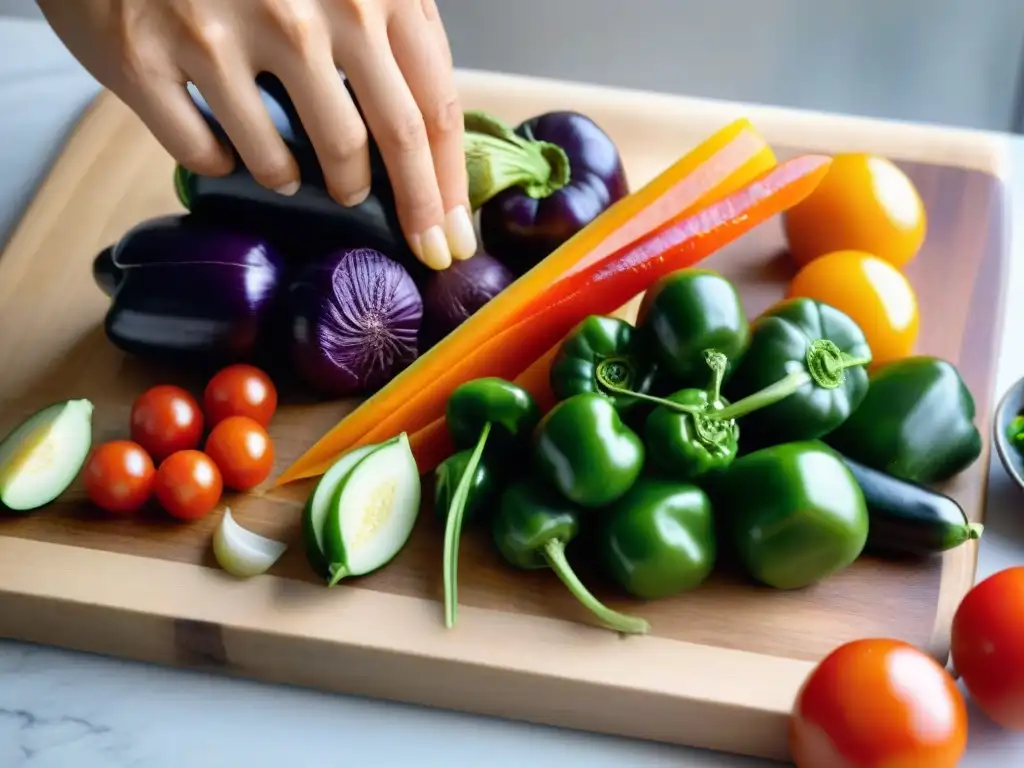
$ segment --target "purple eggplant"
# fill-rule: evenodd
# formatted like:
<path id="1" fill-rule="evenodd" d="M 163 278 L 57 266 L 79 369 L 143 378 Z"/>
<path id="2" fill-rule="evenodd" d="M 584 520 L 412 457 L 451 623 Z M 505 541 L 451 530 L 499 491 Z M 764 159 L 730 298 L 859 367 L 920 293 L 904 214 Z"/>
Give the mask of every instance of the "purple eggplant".
<path id="1" fill-rule="evenodd" d="M 99 286 L 113 297 L 103 325 L 108 338 L 117 347 L 129 354 L 190 364 L 218 365 L 255 358 L 275 311 L 275 301 L 285 286 L 285 265 L 281 256 L 260 237 L 211 226 L 187 216 L 166 216 L 143 222 L 124 235 L 109 254 L 101 252 L 93 266 Z"/>
<path id="2" fill-rule="evenodd" d="M 590 118 L 572 111 L 558 111 L 531 118 L 512 130 L 485 113 L 469 112 L 465 114 L 467 166 L 470 177 L 470 196 L 474 209 L 479 208 L 482 247 L 517 274 L 525 273 L 630 191 L 618 149 L 608 135 Z"/>

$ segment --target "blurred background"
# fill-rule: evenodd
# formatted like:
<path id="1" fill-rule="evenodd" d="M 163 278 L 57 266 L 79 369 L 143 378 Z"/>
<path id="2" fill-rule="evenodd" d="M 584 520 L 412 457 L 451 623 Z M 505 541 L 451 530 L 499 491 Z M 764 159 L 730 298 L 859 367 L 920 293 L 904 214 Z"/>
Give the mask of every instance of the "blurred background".
<path id="1" fill-rule="evenodd" d="M 1024 0 L 632 0 L 437 0 L 450 36 L 457 65 L 685 94 L 1024 133 Z M 0 0 L 0 14 L 38 16 L 34 0 Z"/>

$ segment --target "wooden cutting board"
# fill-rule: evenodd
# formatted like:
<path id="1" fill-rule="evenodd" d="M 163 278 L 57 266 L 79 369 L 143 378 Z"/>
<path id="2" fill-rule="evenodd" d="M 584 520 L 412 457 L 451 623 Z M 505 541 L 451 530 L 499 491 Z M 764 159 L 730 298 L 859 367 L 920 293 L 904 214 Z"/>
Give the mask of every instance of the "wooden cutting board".
<path id="1" fill-rule="evenodd" d="M 302 483 L 265 493 L 225 498 L 240 523 L 294 544 L 268 577 L 239 582 L 215 568 L 209 542 L 220 513 L 193 524 L 171 524 L 156 514 L 129 520 L 104 519 L 87 506 L 77 485 L 58 503 L 29 517 L 0 519 L 0 635 L 103 653 L 578 728 L 773 757 L 785 756 L 785 718 L 800 684 L 817 659 L 844 640 L 879 635 L 903 638 L 945 659 L 951 613 L 972 580 L 977 547 L 968 544 L 926 564 L 889 562 L 865 557 L 845 571 L 805 591 L 775 592 L 721 575 L 691 594 L 640 606 L 596 582 L 597 592 L 613 606 L 651 619 L 651 636 L 625 639 L 593 626 L 550 572 L 516 573 L 502 566 L 485 536 L 466 535 L 461 558 L 460 624 L 445 631 L 439 601 L 442 533 L 426 513 L 407 548 L 385 570 L 330 591 L 319 585 L 304 560 L 298 540 L 300 506 L 311 485 Z M 466 107 L 486 109 L 512 122 L 545 110 L 571 108 L 591 115 L 618 142 L 634 189 L 723 124 L 746 114 L 782 154 L 867 150 L 897 159 L 920 189 L 931 219 L 927 244 L 907 271 L 919 295 L 923 320 L 918 350 L 956 362 L 977 401 L 979 426 L 987 436 L 1006 261 L 1004 213 L 1005 143 L 986 134 L 737 105 L 464 71 L 458 75 Z M 172 161 L 125 106 L 108 94 L 101 96 L 74 134 L 0 260 L 0 431 L 58 398 L 87 397 L 95 401 L 95 441 L 126 436 L 130 403 L 147 385 L 172 382 L 198 387 L 203 383 L 126 358 L 106 342 L 100 325 L 108 302 L 89 276 L 92 256 L 141 219 L 179 210 L 171 184 Z M 752 316 L 781 296 L 792 273 L 777 219 L 762 226 L 706 263 L 736 281 Z M 354 404 L 284 404 L 273 426 L 280 471 Z M 987 462 L 987 454 L 947 488 L 976 520 L 982 518 Z"/>

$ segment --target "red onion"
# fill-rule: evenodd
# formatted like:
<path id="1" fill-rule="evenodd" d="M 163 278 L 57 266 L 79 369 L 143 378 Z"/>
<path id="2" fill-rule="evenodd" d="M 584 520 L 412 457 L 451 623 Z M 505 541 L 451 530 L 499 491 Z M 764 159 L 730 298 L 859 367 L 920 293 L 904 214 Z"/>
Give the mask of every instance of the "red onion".
<path id="1" fill-rule="evenodd" d="M 423 311 L 422 298 L 411 276 L 401 265 L 376 250 L 362 248 L 337 251 L 304 268 L 290 286 L 288 294 L 292 359 L 300 376 L 313 388 L 328 395 L 343 397 L 374 390 L 384 385 L 417 358 L 417 339 Z"/>
<path id="2" fill-rule="evenodd" d="M 429 277 L 423 292 L 424 305 L 422 343 L 424 349 L 431 347 L 448 334 L 514 281 L 515 277 L 507 267 L 486 253 L 479 252 L 470 259 L 453 263 L 451 267 L 434 273 Z"/>

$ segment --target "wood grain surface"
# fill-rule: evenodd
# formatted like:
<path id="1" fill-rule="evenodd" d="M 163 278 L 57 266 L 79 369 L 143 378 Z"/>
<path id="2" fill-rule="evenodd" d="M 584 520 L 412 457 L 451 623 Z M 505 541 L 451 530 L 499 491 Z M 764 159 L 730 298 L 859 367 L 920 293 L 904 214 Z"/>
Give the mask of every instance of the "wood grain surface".
<path id="1" fill-rule="evenodd" d="M 92 256 L 143 218 L 179 210 L 171 183 L 172 162 L 123 104 L 104 94 L 60 158 L 0 261 L 0 433 L 53 400 L 87 397 L 95 403 L 95 442 L 126 436 L 132 399 L 152 384 L 174 382 L 201 391 L 202 378 L 126 358 L 106 341 L 100 326 L 108 301 L 91 280 Z M 802 151 L 872 150 L 895 158 L 918 186 L 929 214 L 926 246 L 906 271 L 919 295 L 922 323 L 918 350 L 957 363 L 977 402 L 979 428 L 988 435 L 1006 253 L 999 145 L 981 134 L 949 133 L 880 123 L 747 110 L 782 156 Z M 812 662 L 843 641 L 874 634 L 902 638 L 944 657 L 952 611 L 973 578 L 976 547 L 970 543 L 932 561 L 895 562 L 863 557 L 850 568 L 809 589 L 782 592 L 756 587 L 735 573 L 721 572 L 693 593 L 647 604 L 624 598 L 583 566 L 584 577 L 612 607 L 650 618 L 653 635 L 679 650 L 673 664 L 685 664 L 697 645 Z M 724 106 L 673 98 L 670 110 L 638 95 L 463 73 L 465 106 L 488 109 L 511 121 L 553 107 L 575 107 L 595 117 L 619 144 L 634 189 L 738 112 Z M 0 518 L 0 551 L 19 553 L 17 541 L 30 540 L 85 550 L 138 556 L 108 562 L 139 580 L 136 589 L 169 570 L 161 562 L 214 568 L 209 540 L 220 514 L 192 524 L 173 523 L 154 510 L 134 519 L 111 519 L 89 507 L 77 483 L 60 502 L 31 516 Z M 589 619 L 551 573 L 517 573 L 502 565 L 484 531 L 466 531 L 460 562 L 460 603 L 495 616 L 553 619 L 587 623 Z M 60 610 L 80 623 L 101 615 L 68 588 L 66 548 L 33 546 L 24 563 L 36 563 L 44 580 L 27 595 L 21 579 L 0 577 L 0 634 L 61 643 Z M 774 219 L 704 263 L 736 281 L 751 317 L 781 297 L 794 270 L 785 254 L 780 222 Z M 196 594 L 210 620 L 199 621 L 186 610 L 153 607 L 172 618 L 166 649 L 134 652 L 103 633 L 67 645 L 188 665 L 231 666 L 220 621 L 242 609 Z M 419 605 L 438 605 L 442 532 L 431 514 L 423 514 L 409 544 L 389 567 L 340 588 L 379 597 L 381 607 L 399 604 L 384 596 L 420 598 Z M 224 497 L 239 523 L 294 544 L 271 572 L 285 582 L 316 584 L 298 542 L 299 513 L 312 482 L 303 482 L 270 491 Z M 350 402 L 310 403 L 288 395 L 272 427 L 279 472 L 354 405 Z M 539 720 L 722 748 L 692 729 L 672 737 L 628 721 L 618 725 L 554 713 Z M 983 458 L 946 487 L 976 521 L 983 513 L 988 447 Z M 460 700 L 440 701 L 382 684 L 368 692 L 535 719 L 516 705 L 474 700 L 468 686 Z M 230 587 L 267 628 L 288 629 L 290 606 L 257 604 L 258 580 Z M 742 742 L 736 750 L 778 756 L 781 743 L 776 735 Z M 240 673 L 288 679 L 270 662 Z M 597 684 L 605 673 L 596 669 L 579 673 Z M 773 697 L 760 711 L 781 715 Z M 120 597 L 96 600 L 115 610 Z M 580 692 L 575 704 L 594 714 Z M 134 596 L 122 608 L 138 611 Z M 51 589 L 44 579 L 48 565 L 53 576 Z M 116 619 L 131 627 L 130 613 Z"/>

